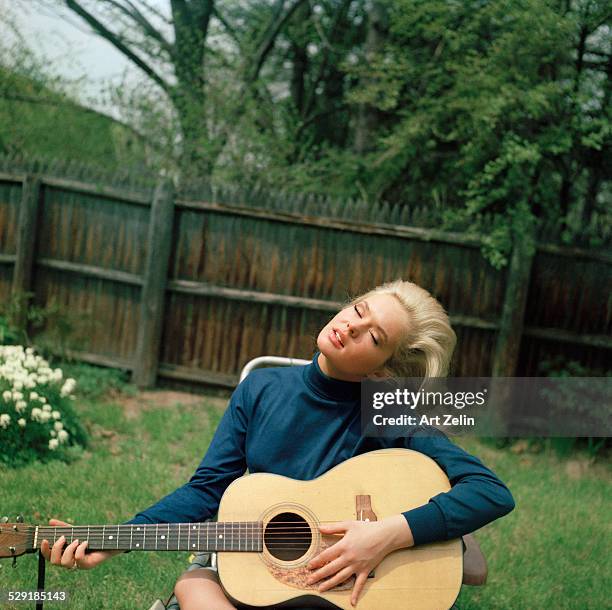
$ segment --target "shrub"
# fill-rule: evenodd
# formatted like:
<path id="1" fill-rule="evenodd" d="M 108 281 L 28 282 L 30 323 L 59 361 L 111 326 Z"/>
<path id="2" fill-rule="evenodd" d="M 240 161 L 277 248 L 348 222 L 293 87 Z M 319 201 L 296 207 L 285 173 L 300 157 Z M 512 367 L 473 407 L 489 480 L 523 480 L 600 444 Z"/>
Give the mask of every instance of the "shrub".
<path id="1" fill-rule="evenodd" d="M 79 400 L 98 400 L 110 393 L 119 393 L 133 395 L 137 392 L 137 388 L 129 383 L 129 379 L 130 375 L 128 371 L 93 365 L 73 360 L 71 361 L 65 359 L 57 363 L 62 367 L 64 374 L 79 380 Z"/>
<path id="2" fill-rule="evenodd" d="M 537 371 L 547 377 L 608 377 L 612 376 L 612 371 L 601 369 L 591 369 L 574 360 L 568 360 L 561 356 L 557 356 L 547 360 L 542 361 Z M 590 457 L 594 457 L 603 452 L 610 444 L 609 439 L 605 437 L 583 437 L 579 438 L 569 437 L 548 438 L 546 443 L 560 455 L 568 455 L 576 449 L 584 448 Z M 558 390 L 557 403 L 566 406 L 567 412 L 575 416 L 581 413 L 585 397 L 589 392 L 588 378 L 582 385 L 576 385 L 573 389 Z M 606 429 L 608 410 L 603 410 L 598 414 L 601 420 L 602 429 Z"/>
<path id="3" fill-rule="evenodd" d="M 87 436 L 73 408 L 75 380 L 71 378 L 65 379 L 60 368 L 51 369 L 47 361 L 35 354 L 34 349 L 20 346 L 1 345 L 0 350 L 0 461 L 12 465 L 20 465 L 38 459 L 44 461 L 55 458 L 69 460 L 87 444 Z"/>

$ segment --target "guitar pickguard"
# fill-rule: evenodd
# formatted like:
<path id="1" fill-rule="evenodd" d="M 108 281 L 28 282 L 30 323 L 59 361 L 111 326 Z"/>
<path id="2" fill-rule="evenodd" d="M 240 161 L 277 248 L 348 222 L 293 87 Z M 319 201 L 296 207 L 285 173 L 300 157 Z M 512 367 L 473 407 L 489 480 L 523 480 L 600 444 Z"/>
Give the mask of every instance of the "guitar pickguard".
<path id="1" fill-rule="evenodd" d="M 269 571 L 275 579 L 288 586 L 302 590 L 316 590 L 325 580 L 319 581 L 313 584 L 308 584 L 308 578 L 313 572 L 307 568 L 305 564 L 292 567 L 283 566 L 273 561 L 268 557 L 265 562 Z M 321 536 L 318 551 L 311 556 L 313 556 L 323 551 L 338 542 L 338 538 L 334 536 Z M 331 591 L 339 591 L 352 589 L 356 577 L 352 576 L 347 580 L 332 588 Z"/>

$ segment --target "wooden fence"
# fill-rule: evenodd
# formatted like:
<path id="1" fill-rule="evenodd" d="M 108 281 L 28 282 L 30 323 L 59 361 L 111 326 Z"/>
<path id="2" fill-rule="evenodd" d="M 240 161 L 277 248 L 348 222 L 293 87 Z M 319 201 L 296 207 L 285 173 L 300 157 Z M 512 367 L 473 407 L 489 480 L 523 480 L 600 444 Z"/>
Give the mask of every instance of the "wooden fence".
<path id="1" fill-rule="evenodd" d="M 387 280 L 403 277 L 424 286 L 447 308 L 459 340 L 451 371 L 457 376 L 537 375 L 542 360 L 558 355 L 602 371 L 609 365 L 612 317 L 612 253 L 538 242 L 533 254 L 529 250 L 529 236 L 517 236 L 510 266 L 496 271 L 480 255 L 480 237 L 415 226 L 419 211 L 349 202 L 332 204 L 316 199 L 267 198 L 263 192 L 216 191 L 206 187 L 176 194 L 169 182 L 160 182 L 157 187 L 110 185 L 47 172 L 26 173 L 0 166 L 0 302 L 12 292 L 33 291 L 37 304 L 57 303 L 72 315 L 85 314 L 86 325 L 76 357 L 88 362 L 128 369 L 139 386 L 153 386 L 157 377 L 233 387 L 241 366 L 262 353 L 310 358 L 318 330 L 346 299 Z"/>

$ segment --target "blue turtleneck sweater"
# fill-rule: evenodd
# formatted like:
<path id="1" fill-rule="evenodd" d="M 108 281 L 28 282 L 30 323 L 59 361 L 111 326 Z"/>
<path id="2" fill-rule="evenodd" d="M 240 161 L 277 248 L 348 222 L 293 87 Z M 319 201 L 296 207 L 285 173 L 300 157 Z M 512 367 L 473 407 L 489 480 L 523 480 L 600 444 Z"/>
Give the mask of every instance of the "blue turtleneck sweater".
<path id="1" fill-rule="evenodd" d="M 326 376 L 318 366 L 318 352 L 308 366 L 259 369 L 249 374 L 236 388 L 206 454 L 189 482 L 138 514 L 129 523 L 199 522 L 215 516 L 222 495 L 231 482 L 246 472 L 269 472 L 300 480 L 316 478 L 343 461 L 360 454 L 381 448 L 402 447 L 418 451 L 434 459 L 447 475 L 452 486 L 450 491 L 436 495 L 427 504 L 404 512 L 416 544 L 452 539 L 473 531 L 511 511 L 514 506 L 513 497 L 504 484 L 481 461 L 450 442 L 442 432 L 415 428 L 412 436 L 397 439 L 363 438 L 360 432 L 360 383 L 337 380 Z"/>

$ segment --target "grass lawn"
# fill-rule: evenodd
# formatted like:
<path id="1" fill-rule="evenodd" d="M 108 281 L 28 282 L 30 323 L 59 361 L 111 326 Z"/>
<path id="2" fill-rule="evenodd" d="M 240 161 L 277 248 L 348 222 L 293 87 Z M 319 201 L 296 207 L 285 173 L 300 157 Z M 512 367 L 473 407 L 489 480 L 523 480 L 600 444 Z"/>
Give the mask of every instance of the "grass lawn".
<path id="1" fill-rule="evenodd" d="M 476 609 L 610 608 L 612 586 L 608 561 L 612 550 L 610 535 L 610 469 L 604 464 L 590 464 L 583 458 L 561 459 L 551 454 L 516 454 L 506 450 L 497 450 L 474 439 L 464 440 L 460 444 L 479 457 L 507 483 L 514 495 L 518 507 L 507 517 L 481 530 L 477 535 L 489 563 L 489 581 L 483 588 L 463 587 L 457 604 L 461 610 Z M 78 407 L 92 435 L 92 444 L 83 458 L 71 464 L 52 463 L 11 470 L 0 466 L 1 512 L 12 520 L 20 512 L 28 523 L 46 523 L 52 516 L 76 523 L 120 523 L 187 480 L 204 454 L 227 400 L 166 392 L 101 394 L 102 384 L 93 383 Z M 96 609 L 147 609 L 156 597 L 166 598 L 188 561 L 188 553 L 133 553 L 111 560 L 91 571 L 74 572 L 47 567 L 47 589 L 68 591 L 72 599 L 66 604 L 45 607 Z M 0 590 L 34 589 L 36 584 L 36 556 L 30 555 L 19 558 L 15 570 L 7 559 L 0 564 Z M 20 603 L 13 608 L 34 607 Z"/>

